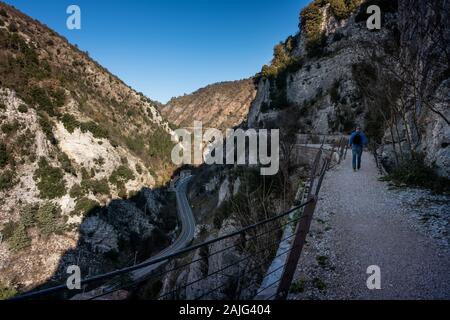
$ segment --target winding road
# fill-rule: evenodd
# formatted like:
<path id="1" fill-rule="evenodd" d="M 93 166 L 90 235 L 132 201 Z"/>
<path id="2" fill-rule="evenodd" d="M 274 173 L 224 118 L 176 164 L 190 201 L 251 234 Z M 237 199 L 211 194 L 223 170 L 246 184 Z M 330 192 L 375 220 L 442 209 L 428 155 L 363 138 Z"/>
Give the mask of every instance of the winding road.
<path id="1" fill-rule="evenodd" d="M 187 187 L 193 176 L 189 176 L 177 182 L 175 188 L 178 216 L 181 223 L 181 233 L 172 245 L 171 245 L 157 254 L 137 265 L 137 266 L 147 264 L 161 258 L 175 253 L 189 246 L 194 239 L 196 227 L 195 219 L 187 198 Z M 99 288 L 83 294 L 75 296 L 72 300 L 108 300 L 112 299 L 110 295 L 121 287 L 121 279 L 115 280 Z M 130 280 L 135 283 L 138 283 L 150 277 L 158 269 L 168 261 L 164 260 L 157 263 L 149 265 L 131 272 L 130 275 Z"/>
<path id="2" fill-rule="evenodd" d="M 191 243 L 194 238 L 196 226 L 195 219 L 193 215 L 192 210 L 187 199 L 187 187 L 189 182 L 192 178 L 192 176 L 183 179 L 178 182 L 175 190 L 177 202 L 177 209 L 179 218 L 181 222 L 181 233 L 174 243 L 156 255 L 141 263 L 144 264 L 152 261 L 177 252 L 187 247 Z M 134 281 L 138 282 L 150 275 L 163 264 L 167 263 L 167 260 L 136 270 L 130 274 Z"/>

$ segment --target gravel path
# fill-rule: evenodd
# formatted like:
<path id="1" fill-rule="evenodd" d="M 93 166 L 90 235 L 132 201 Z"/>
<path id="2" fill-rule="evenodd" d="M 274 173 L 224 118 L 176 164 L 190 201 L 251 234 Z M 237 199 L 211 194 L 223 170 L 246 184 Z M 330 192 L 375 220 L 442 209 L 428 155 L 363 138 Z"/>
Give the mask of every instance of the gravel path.
<path id="1" fill-rule="evenodd" d="M 295 292 L 290 295 L 290 299 L 450 299 L 450 256 L 448 248 L 448 239 L 450 206 L 449 198 L 445 196 L 433 196 L 425 191 L 410 189 L 394 190 L 385 182 L 380 182 L 373 156 L 367 153 L 364 154 L 362 171 L 354 173 L 351 167 L 351 151 L 345 161 L 339 166 L 329 172 L 323 186 L 308 241 L 299 264 L 294 288 Z M 377 264 L 381 269 L 381 290 L 368 290 L 366 283 L 369 276 L 366 272 L 368 267 Z"/>

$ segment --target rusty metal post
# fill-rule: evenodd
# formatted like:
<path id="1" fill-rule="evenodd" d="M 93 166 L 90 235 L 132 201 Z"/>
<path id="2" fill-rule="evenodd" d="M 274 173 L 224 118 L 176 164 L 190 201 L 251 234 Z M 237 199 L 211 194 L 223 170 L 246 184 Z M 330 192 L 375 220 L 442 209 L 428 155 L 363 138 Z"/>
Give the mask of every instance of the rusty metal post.
<path id="1" fill-rule="evenodd" d="M 293 242 L 285 265 L 283 271 L 282 277 L 274 300 L 285 300 L 288 294 L 303 247 L 305 243 L 306 237 L 309 231 L 313 215 L 317 202 L 317 198 L 313 190 L 314 185 L 319 164 L 322 157 L 323 151 L 322 146 L 317 153 L 312 168 L 310 186 L 308 197 L 308 201 L 310 201 L 303 209 L 303 213 L 298 222 L 295 232 L 296 235 Z"/>
<path id="2" fill-rule="evenodd" d="M 324 169 L 319 178 L 316 188 L 315 196 L 318 198 L 321 188 L 326 172 L 329 170 L 329 165 L 330 167 L 331 160 L 327 159 L 326 158 L 324 165 Z"/>
<path id="3" fill-rule="evenodd" d="M 317 201 L 317 197 L 313 194 L 309 199 L 311 202 L 306 206 L 305 206 L 303 214 L 300 219 L 295 232 L 296 234 L 295 238 L 292 245 L 293 250 L 290 251 L 284 268 L 282 277 L 276 295 L 275 300 L 286 300 L 298 263 L 303 247 L 305 243 L 306 237 L 309 231 L 312 220 L 313 214 L 316 207 Z"/>
<path id="4" fill-rule="evenodd" d="M 320 172 L 320 176 L 318 180 L 315 193 L 313 189 L 317 171 L 322 155 L 323 150 L 321 148 L 316 156 L 316 157 L 311 176 L 311 185 L 308 199 L 309 203 L 304 207 L 302 216 L 300 218 L 295 231 L 295 237 L 285 265 L 283 271 L 282 277 L 274 300 L 286 300 L 301 254 L 311 225 L 318 200 L 318 196 L 321 188 L 322 183 L 327 171 L 328 171 L 335 148 L 333 147 L 330 157 L 326 157 Z"/>

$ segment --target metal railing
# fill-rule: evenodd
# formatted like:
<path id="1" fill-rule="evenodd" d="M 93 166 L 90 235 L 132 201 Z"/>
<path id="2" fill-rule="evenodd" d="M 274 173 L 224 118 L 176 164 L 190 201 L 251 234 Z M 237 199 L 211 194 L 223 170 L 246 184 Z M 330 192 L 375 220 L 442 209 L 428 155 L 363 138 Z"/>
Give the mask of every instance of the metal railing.
<path id="1" fill-rule="evenodd" d="M 253 298 L 268 288 L 278 286 L 276 293 L 268 298 L 286 299 L 310 226 L 324 177 L 329 168 L 336 150 L 339 156 L 339 162 L 346 153 L 346 142 L 344 138 L 332 150 L 329 156 L 324 150 L 324 140 L 316 155 L 312 167 L 307 200 L 287 211 L 273 216 L 230 233 L 189 247 L 172 254 L 137 265 L 88 278 L 81 281 L 82 287 L 97 286 L 102 284 L 109 283 L 108 288 L 104 291 L 97 292 L 86 299 L 98 299 L 109 295 L 120 290 L 136 288 L 143 281 L 171 281 L 178 284 L 161 288 L 152 298 L 160 300 L 175 299 L 184 299 L 193 300 L 223 298 L 235 300 Z M 17 297 L 11 300 L 57 298 L 68 297 L 81 291 L 69 291 L 65 283 L 57 286 L 28 293 Z M 270 262 L 281 255 L 288 255 L 286 263 L 272 272 L 283 270 L 282 277 L 276 282 L 270 284 L 264 288 L 259 287 Z M 133 281 L 121 281 L 120 278 L 128 275 L 132 272 L 162 262 L 166 263 L 137 283 Z M 282 230 L 289 224 L 296 225 L 295 232 L 287 238 L 282 239 Z M 281 242 L 292 239 L 292 244 L 289 249 L 280 253 L 277 249 Z M 213 259 L 226 254 L 231 257 L 228 261 L 214 266 Z M 188 275 L 195 274 L 184 281 L 181 281 L 183 273 Z M 301 212 L 298 216 L 291 218 L 292 212 Z M 192 266 L 196 272 L 191 272 Z M 208 266 L 202 268 L 202 264 Z"/>

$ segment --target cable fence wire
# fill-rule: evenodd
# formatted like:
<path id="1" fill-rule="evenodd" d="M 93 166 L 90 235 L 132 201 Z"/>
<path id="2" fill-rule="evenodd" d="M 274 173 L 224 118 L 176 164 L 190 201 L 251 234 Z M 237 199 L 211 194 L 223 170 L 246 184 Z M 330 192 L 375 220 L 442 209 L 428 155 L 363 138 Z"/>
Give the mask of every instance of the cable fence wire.
<path id="1" fill-rule="evenodd" d="M 230 250 L 235 249 L 242 251 L 244 251 L 246 245 L 250 247 L 250 252 L 249 256 L 241 261 L 242 262 L 247 260 L 258 259 L 257 254 L 260 252 L 251 252 L 253 243 L 251 243 L 260 240 L 264 237 L 275 234 L 284 230 L 286 226 L 296 223 L 301 218 L 299 217 L 292 219 L 290 219 L 278 225 L 263 231 L 250 236 L 247 238 L 241 234 L 235 235 L 236 239 L 235 243 L 224 248 L 216 250 L 211 253 L 208 252 L 206 256 L 194 259 L 192 261 L 171 267 L 167 270 L 156 273 L 146 278 L 146 281 L 154 279 L 158 279 L 176 271 L 180 272 L 181 270 L 191 266 L 192 265 L 203 262 L 215 256 Z M 266 251 L 276 245 L 293 237 L 292 235 L 280 241 L 277 237 L 271 237 L 271 239 L 263 243 L 259 243 L 259 247 L 264 247 L 262 251 Z M 120 287 L 112 288 L 110 290 L 89 298 L 91 300 L 93 300 L 110 294 L 123 289 L 129 288 L 132 285 L 124 285 Z M 265 256 L 258 260 L 265 262 L 267 262 L 269 256 Z M 189 284 L 192 285 L 211 276 L 210 274 L 209 276 Z M 178 291 L 188 286 L 187 285 L 172 291 Z M 218 271 L 226 270 L 227 267 L 226 267 Z M 169 295 L 168 293 L 163 296 Z"/>
<path id="2" fill-rule="evenodd" d="M 258 222 L 226 235 L 191 246 L 172 254 L 143 263 L 118 270 L 81 280 L 81 286 L 85 288 L 90 285 L 100 285 L 103 281 L 103 285 L 108 284 L 114 288 L 106 292 L 102 292 L 89 298 L 93 299 L 108 295 L 124 288 L 130 288 L 136 285 L 136 283 L 128 284 L 122 284 L 122 280 L 116 277 L 129 274 L 132 272 L 158 263 L 176 260 L 201 248 L 213 245 L 225 240 L 238 236 L 243 237 L 241 243 L 235 243 L 228 247 L 215 251 L 210 255 L 217 255 L 233 248 L 237 248 L 247 242 L 251 244 L 252 240 L 258 239 L 276 232 L 282 232 L 283 227 L 296 221 L 283 221 L 292 213 L 306 206 L 311 201 L 308 201 L 285 212 Z M 10 300 L 20 300 L 42 298 L 53 296 L 59 293 L 81 293 L 81 291 L 75 292 L 68 290 L 66 283 L 60 285 L 25 294 Z M 161 277 L 174 269 L 169 271 L 157 274 L 152 274 L 144 279 L 145 280 Z M 176 268 L 186 267 L 199 260 L 199 259 Z M 269 259 L 265 258 L 260 261 L 266 261 Z M 260 232 L 261 227 L 264 231 Z M 246 259 L 251 259 L 251 256 Z M 250 236 L 246 235 L 253 234 Z"/>
<path id="3" fill-rule="evenodd" d="M 263 273 L 266 268 L 262 267 L 276 258 L 276 250 L 281 242 L 291 239 L 294 235 L 291 235 L 282 239 L 273 235 L 278 232 L 281 232 L 288 224 L 298 222 L 299 218 L 291 219 L 273 229 L 259 234 L 248 239 L 240 240 L 238 244 L 231 245 L 226 248 L 208 255 L 202 259 L 193 260 L 193 262 L 205 261 L 209 261 L 209 258 L 215 255 L 219 252 L 223 252 L 240 246 L 246 244 L 248 247 L 241 251 L 249 254 L 232 262 L 224 266 L 219 266 L 208 271 L 207 274 L 193 281 L 191 281 L 157 297 L 157 299 L 165 299 L 163 298 L 178 299 L 183 291 L 203 281 L 213 278 L 212 282 L 216 285 L 223 275 L 227 278 L 236 278 L 243 279 L 250 274 L 254 276 L 256 271 L 261 268 Z M 200 296 L 208 295 L 226 286 L 229 282 L 226 282 Z M 241 268 L 241 264 L 247 263 L 253 267 L 251 269 L 245 268 Z M 255 240 L 260 240 L 264 236 L 269 239 L 257 244 Z M 230 271 L 231 274 L 224 274 L 224 271 Z M 236 295 L 228 298 L 236 299 Z M 183 266 L 190 265 L 193 263 L 189 263 Z M 238 268 L 237 272 L 233 269 Z M 209 286 L 206 283 L 205 287 Z M 169 272 L 174 270 L 172 268 Z"/>
<path id="4" fill-rule="evenodd" d="M 240 295 L 261 280 L 262 273 L 266 271 L 272 260 L 287 254 L 296 248 L 292 246 L 287 251 L 277 255 L 277 249 L 280 244 L 295 236 L 295 233 L 282 240 L 283 230 L 290 224 L 295 226 L 303 216 L 299 215 L 293 220 L 290 215 L 317 200 L 313 198 L 285 212 L 242 228 L 234 232 L 189 247 L 172 254 L 122 269 L 88 278 L 81 281 L 81 285 L 86 289 L 87 286 L 104 282 L 100 294 L 94 294 L 88 299 L 97 299 L 126 288 L 133 288 L 143 281 L 163 279 L 170 274 L 177 280 L 182 271 L 189 272 L 188 268 L 195 264 L 204 264 L 202 272 L 203 276 L 171 289 L 165 289 L 155 298 L 160 299 L 168 298 L 175 299 L 181 297 L 183 289 L 185 295 L 188 288 L 212 278 L 215 287 L 211 289 L 208 283 L 201 286 L 199 295 L 195 295 L 195 299 L 201 299 L 209 296 L 215 291 L 228 289 L 227 295 L 236 295 L 238 291 Z M 323 178 L 330 165 L 331 156 L 323 160 L 323 140 L 322 145 L 315 159 L 311 176 L 311 187 L 318 174 L 319 178 L 316 188 L 316 197 L 320 189 Z M 43 297 L 63 291 L 67 292 L 67 288 L 65 284 L 49 288 L 19 296 L 14 300 Z M 138 281 L 131 278 L 131 273 L 146 267 L 163 263 L 163 266 L 146 275 Z M 210 265 L 211 258 L 220 254 L 225 257 L 225 253 L 235 257 L 227 264 Z M 232 279 L 242 282 L 238 284 L 239 290 L 230 288 L 225 287 L 234 285 L 228 280 L 219 284 L 221 279 Z M 341 140 L 337 150 L 342 155 L 345 142 Z M 266 288 L 261 289 L 257 294 L 277 284 L 273 283 Z M 270 272 L 267 276 L 280 270 L 283 266 Z M 247 281 L 249 275 L 251 279 L 243 285 L 242 280 Z M 183 259 L 191 260 L 183 263 Z M 227 241 L 222 246 L 218 244 Z M 246 267 L 240 266 L 246 262 Z M 312 188 L 309 193 L 314 194 Z M 223 258 L 215 260 L 227 260 Z M 336 148 L 333 147 L 332 154 Z"/>

